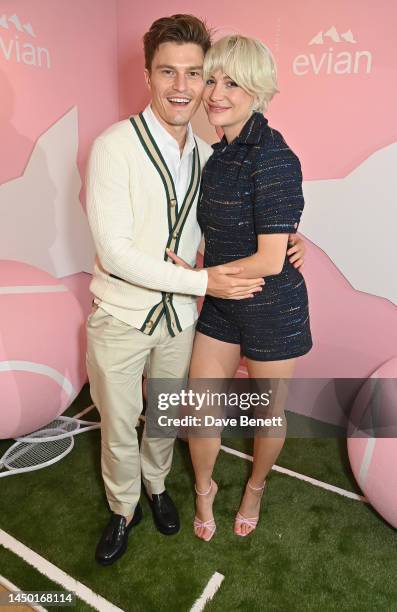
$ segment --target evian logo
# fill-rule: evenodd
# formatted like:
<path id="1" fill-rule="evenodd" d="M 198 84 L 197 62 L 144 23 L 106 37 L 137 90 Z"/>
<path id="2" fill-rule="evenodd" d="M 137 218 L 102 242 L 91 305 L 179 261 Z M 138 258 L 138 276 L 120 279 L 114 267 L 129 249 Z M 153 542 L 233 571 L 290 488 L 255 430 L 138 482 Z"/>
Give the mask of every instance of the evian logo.
<path id="1" fill-rule="evenodd" d="M 48 49 L 33 44 L 29 42 L 29 38 L 35 39 L 36 35 L 32 26 L 30 23 L 22 23 L 16 14 L 9 17 L 4 14 L 0 17 L 0 51 L 6 61 L 15 61 L 30 66 L 50 69 L 51 65 L 51 61 L 50 54 Z M 24 36 L 25 40 L 20 40 L 20 36 Z"/>
<path id="2" fill-rule="evenodd" d="M 351 45 L 356 45 L 357 41 L 351 29 L 339 34 L 336 28 L 337 27 L 333 26 L 327 30 L 318 32 L 309 42 L 309 46 L 317 45 L 321 48 L 317 51 L 313 46 L 313 52 L 297 55 L 294 59 L 292 65 L 292 70 L 296 76 L 304 76 L 310 74 L 318 75 L 322 74 L 327 75 L 333 75 L 356 74 L 363 73 L 370 74 L 372 67 L 372 55 L 370 51 L 355 50 Z M 343 46 L 338 48 L 330 46 L 325 50 L 323 45 L 333 45 L 333 44 Z"/>

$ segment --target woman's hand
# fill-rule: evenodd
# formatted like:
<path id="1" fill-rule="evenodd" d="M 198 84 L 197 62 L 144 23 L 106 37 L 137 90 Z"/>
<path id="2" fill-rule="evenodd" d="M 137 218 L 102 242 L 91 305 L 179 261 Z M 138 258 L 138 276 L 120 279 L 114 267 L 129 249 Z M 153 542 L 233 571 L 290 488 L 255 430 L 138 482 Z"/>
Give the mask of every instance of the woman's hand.
<path id="1" fill-rule="evenodd" d="M 287 255 L 291 264 L 297 269 L 301 271 L 304 263 L 304 258 L 306 250 L 304 241 L 301 237 L 296 234 L 290 234 L 289 239 L 289 247 L 287 251 Z"/>
<path id="2" fill-rule="evenodd" d="M 174 252 L 167 248 L 166 252 L 169 258 L 174 261 L 174 263 L 186 269 L 191 270 L 197 270 L 197 267 L 196 269 L 191 266 L 185 261 L 174 253 Z"/>

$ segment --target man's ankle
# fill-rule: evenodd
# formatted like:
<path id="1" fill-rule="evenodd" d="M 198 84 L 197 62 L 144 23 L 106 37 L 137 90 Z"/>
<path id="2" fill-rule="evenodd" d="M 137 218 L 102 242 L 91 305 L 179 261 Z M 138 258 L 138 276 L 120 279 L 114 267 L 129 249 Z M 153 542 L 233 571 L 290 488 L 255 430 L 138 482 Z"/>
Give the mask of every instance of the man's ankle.
<path id="1" fill-rule="evenodd" d="M 146 489 L 146 492 L 148 497 L 152 502 L 153 498 L 153 494 L 150 489 Z M 163 494 L 166 491 L 165 486 L 162 491 L 159 493 L 154 493 L 155 495 L 159 495 Z"/>

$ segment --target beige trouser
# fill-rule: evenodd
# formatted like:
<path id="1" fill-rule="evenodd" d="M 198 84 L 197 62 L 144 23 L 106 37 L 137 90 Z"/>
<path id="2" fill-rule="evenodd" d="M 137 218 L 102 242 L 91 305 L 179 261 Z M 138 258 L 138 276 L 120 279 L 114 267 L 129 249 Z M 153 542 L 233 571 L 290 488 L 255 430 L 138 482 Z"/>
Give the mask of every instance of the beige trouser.
<path id="1" fill-rule="evenodd" d="M 101 457 L 102 473 L 109 506 L 113 512 L 126 516 L 132 513 L 140 497 L 141 475 L 148 493 L 160 494 L 165 488 L 165 479 L 171 468 L 174 438 L 148 438 L 144 429 L 139 452 L 136 427 L 142 410 L 142 374 L 145 367 L 148 378 L 183 378 L 188 372 L 194 335 L 194 325 L 174 337 L 169 336 L 164 315 L 151 337 L 109 315 L 101 308 L 94 308 L 87 322 L 87 368 L 92 398 L 101 415 Z M 152 408 L 148 404 L 147 411 Z"/>

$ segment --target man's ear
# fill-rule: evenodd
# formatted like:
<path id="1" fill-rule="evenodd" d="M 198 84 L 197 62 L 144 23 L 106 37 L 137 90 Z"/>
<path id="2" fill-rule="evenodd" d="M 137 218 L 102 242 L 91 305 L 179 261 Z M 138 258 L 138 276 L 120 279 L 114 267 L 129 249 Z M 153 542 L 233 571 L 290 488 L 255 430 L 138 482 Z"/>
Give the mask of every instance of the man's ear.
<path id="1" fill-rule="evenodd" d="M 146 84 L 146 85 L 150 91 L 151 87 L 150 74 L 149 70 L 145 68 L 144 72 L 144 76 Z"/>

